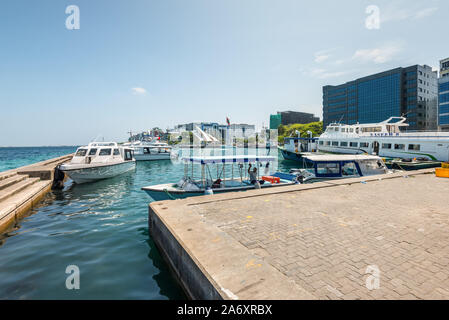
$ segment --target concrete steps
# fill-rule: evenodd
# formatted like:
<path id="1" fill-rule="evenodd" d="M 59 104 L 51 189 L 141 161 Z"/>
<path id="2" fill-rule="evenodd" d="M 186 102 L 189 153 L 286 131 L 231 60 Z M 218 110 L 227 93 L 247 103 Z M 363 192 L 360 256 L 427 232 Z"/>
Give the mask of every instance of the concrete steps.
<path id="1" fill-rule="evenodd" d="M 37 181 L 21 191 L 15 194 L 14 194 L 0 202 L 0 221 L 10 215 L 17 210 L 20 206 L 24 206 L 28 203 L 29 206 L 34 206 L 35 202 L 34 199 L 42 195 L 41 191 L 49 186 L 52 183 L 48 181 L 41 181 L 37 180 Z"/>
<path id="2" fill-rule="evenodd" d="M 8 172 L 0 173 L 0 181 L 2 181 L 11 177 L 18 174 L 17 173 L 16 171 L 6 171 Z"/>
<path id="3" fill-rule="evenodd" d="M 13 224 L 17 222 L 33 208 L 37 205 L 42 198 L 51 188 L 53 178 L 54 168 L 59 164 L 69 161 L 72 157 L 72 155 L 63 156 L 3 172 L 0 173 L 0 233 L 4 232 Z"/>
<path id="4" fill-rule="evenodd" d="M 6 189 L 7 188 L 13 185 L 26 179 L 27 177 L 28 176 L 19 175 L 15 174 L 8 178 L 6 178 L 2 180 L 0 180 L 0 190 Z"/>
<path id="5" fill-rule="evenodd" d="M 38 178 L 28 178 L 27 176 L 23 176 L 26 178 L 21 181 L 19 181 L 7 187 L 2 190 L 0 190 L 0 203 L 6 199 L 20 192 L 30 186 L 41 180 Z"/>

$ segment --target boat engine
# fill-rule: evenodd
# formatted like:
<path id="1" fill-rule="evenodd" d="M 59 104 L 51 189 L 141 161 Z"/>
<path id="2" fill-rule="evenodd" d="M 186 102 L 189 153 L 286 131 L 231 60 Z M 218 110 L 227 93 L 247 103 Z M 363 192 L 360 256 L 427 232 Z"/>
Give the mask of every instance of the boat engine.
<path id="1" fill-rule="evenodd" d="M 52 186 L 52 190 L 60 190 L 64 188 L 64 183 L 65 175 L 63 171 L 61 170 L 59 164 L 54 170 L 54 176 Z"/>

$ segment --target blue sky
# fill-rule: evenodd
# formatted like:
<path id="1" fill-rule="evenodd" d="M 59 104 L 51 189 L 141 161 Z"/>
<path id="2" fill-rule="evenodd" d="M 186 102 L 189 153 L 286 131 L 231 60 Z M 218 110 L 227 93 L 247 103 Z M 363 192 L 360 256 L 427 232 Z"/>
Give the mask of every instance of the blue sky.
<path id="1" fill-rule="evenodd" d="M 401 66 L 424 63 L 437 68 L 439 60 L 449 56 L 449 46 L 447 40 L 449 2 L 445 0 L 414 1 L 410 0 L 371 1 L 352 0 L 340 1 L 322 0 L 310 1 L 278 0 L 157 0 L 108 0 L 1 0 L 0 8 L 0 146 L 66 145 L 83 144 L 100 135 L 108 140 L 124 141 L 129 130 L 138 131 L 158 126 L 165 129 L 179 123 L 195 121 L 224 122 L 227 115 L 232 122 L 268 125 L 270 113 L 282 110 L 294 110 L 312 112 L 322 117 L 322 85 L 339 84 L 355 78 Z M 80 10 L 80 30 L 67 30 L 65 23 L 67 16 L 65 10 L 68 5 L 77 5 Z M 364 23 L 368 15 L 365 11 L 369 5 L 377 5 L 380 11 L 380 29 L 368 29 Z"/>

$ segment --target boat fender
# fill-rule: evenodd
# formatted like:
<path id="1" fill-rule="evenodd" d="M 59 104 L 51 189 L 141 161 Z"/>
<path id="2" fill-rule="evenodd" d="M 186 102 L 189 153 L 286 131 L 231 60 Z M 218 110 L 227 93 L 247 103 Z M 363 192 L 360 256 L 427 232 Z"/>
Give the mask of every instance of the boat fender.
<path id="1" fill-rule="evenodd" d="M 214 193 L 212 189 L 211 188 L 207 188 L 204 192 L 205 195 L 213 195 Z"/>
<path id="2" fill-rule="evenodd" d="M 254 183 L 255 189 L 261 189 L 261 185 L 260 185 L 259 181 L 257 181 Z"/>

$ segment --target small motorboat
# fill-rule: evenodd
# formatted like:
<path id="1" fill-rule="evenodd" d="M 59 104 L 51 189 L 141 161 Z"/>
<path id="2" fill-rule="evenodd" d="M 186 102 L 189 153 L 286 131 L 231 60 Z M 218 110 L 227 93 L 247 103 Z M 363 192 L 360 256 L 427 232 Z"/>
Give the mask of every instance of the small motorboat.
<path id="1" fill-rule="evenodd" d="M 278 172 L 270 174 L 271 164 L 278 158 L 268 156 L 236 155 L 234 156 L 209 156 L 185 157 L 180 160 L 184 162 L 184 175 L 178 183 L 173 183 L 154 185 L 141 188 L 155 201 L 166 200 L 172 200 L 196 196 L 216 194 L 228 192 L 243 191 L 255 189 L 276 187 L 297 184 L 296 175 L 287 174 Z M 194 165 L 200 166 L 200 174 L 197 173 L 198 178 L 194 178 Z M 211 172 L 217 172 L 213 177 Z M 259 174 L 263 169 L 264 175 Z M 211 165 L 215 165 L 215 168 L 210 168 Z"/>
<path id="2" fill-rule="evenodd" d="M 387 168 L 382 158 L 377 156 L 367 155 L 336 155 L 328 154 L 326 155 L 322 155 L 304 156 L 306 163 L 308 163 L 310 167 L 303 169 L 294 169 L 290 170 L 290 174 L 296 175 L 299 182 L 302 183 L 309 183 L 326 180 L 353 178 L 391 173 L 394 172 Z"/>
<path id="3" fill-rule="evenodd" d="M 90 145 L 78 148 L 75 154 L 70 162 L 60 165 L 59 169 L 69 176 L 75 183 L 79 184 L 114 177 L 131 170 L 135 169 L 136 163 L 133 155 L 133 151 L 131 148 L 120 146 L 115 142 L 93 142 L 88 144 Z"/>

